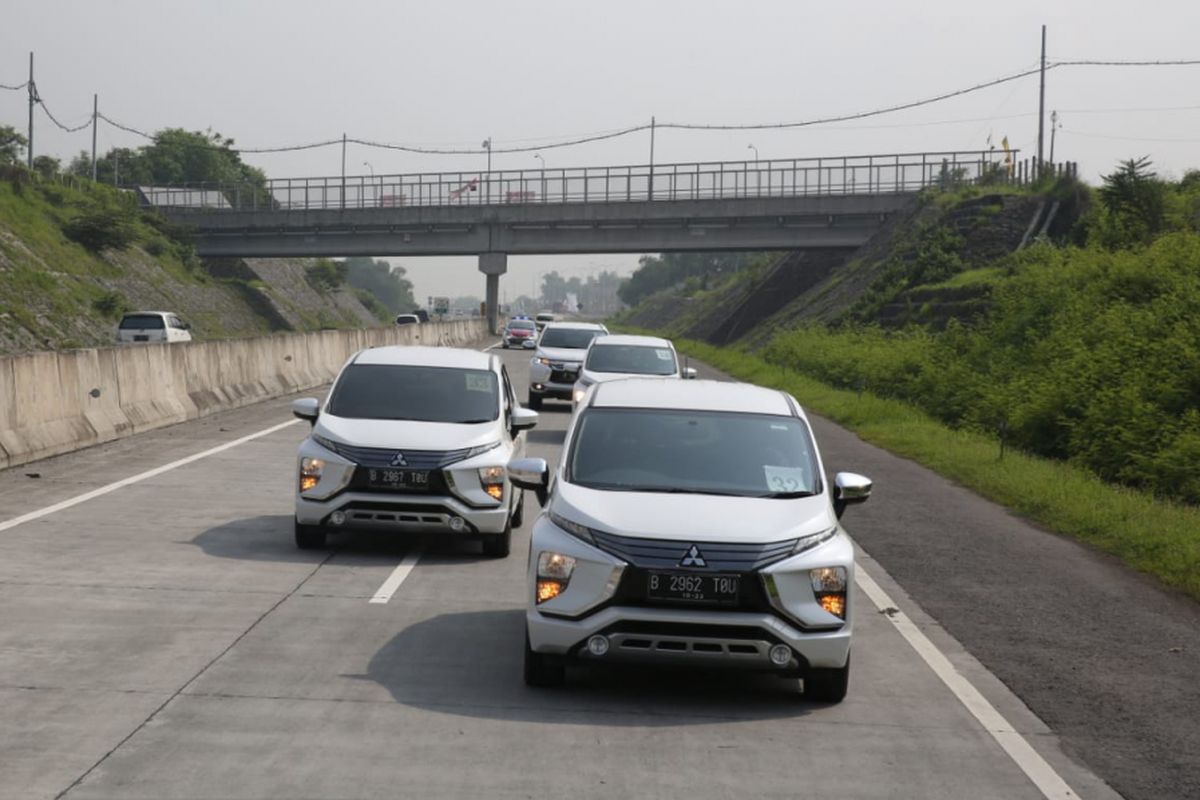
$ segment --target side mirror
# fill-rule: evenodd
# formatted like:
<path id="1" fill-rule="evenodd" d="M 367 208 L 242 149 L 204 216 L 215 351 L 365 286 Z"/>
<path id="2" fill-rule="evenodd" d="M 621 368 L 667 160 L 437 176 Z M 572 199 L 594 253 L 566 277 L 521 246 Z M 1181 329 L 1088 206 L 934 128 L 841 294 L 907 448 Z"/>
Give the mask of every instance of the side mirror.
<path id="1" fill-rule="evenodd" d="M 521 458 L 510 461 L 507 466 L 508 475 L 513 484 L 519 488 L 531 490 L 535 492 L 539 505 L 544 506 L 547 500 L 549 479 L 548 464 L 543 458 Z"/>
<path id="2" fill-rule="evenodd" d="M 685 367 L 682 372 L 682 377 L 685 379 L 693 379 L 697 378 L 697 369 L 689 367 Z"/>
<path id="3" fill-rule="evenodd" d="M 835 475 L 834 485 L 833 504 L 836 515 L 840 519 L 845 509 L 849 505 L 862 503 L 869 499 L 872 491 L 873 483 L 869 478 L 853 473 L 842 472 Z"/>
<path id="4" fill-rule="evenodd" d="M 539 416 L 538 412 L 516 405 L 513 410 L 511 417 L 511 429 L 515 432 L 531 429 L 538 424 Z"/>
<path id="5" fill-rule="evenodd" d="M 292 401 L 292 412 L 295 417 L 307 421 L 314 425 L 319 415 L 319 401 L 315 398 L 302 398 Z"/>

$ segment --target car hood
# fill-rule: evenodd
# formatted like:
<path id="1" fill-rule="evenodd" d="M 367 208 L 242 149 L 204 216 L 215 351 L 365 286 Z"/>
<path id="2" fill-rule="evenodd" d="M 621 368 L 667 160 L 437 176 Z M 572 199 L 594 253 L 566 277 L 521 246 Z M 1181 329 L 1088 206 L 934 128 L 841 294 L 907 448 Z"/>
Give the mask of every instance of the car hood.
<path id="1" fill-rule="evenodd" d="M 668 379 L 677 378 L 677 375 L 653 375 L 642 373 L 624 373 L 602 372 L 595 372 L 584 369 L 580 374 L 579 381 L 585 383 L 599 383 L 616 380 L 634 378 L 661 378 Z"/>
<path id="2" fill-rule="evenodd" d="M 768 543 L 822 532 L 838 524 L 826 495 L 791 499 L 750 498 L 694 494 L 670 494 L 642 492 L 619 492 L 590 489 L 559 481 L 551 510 L 573 521 L 598 530 L 622 535 L 693 542 L 727 542 Z"/>
<path id="3" fill-rule="evenodd" d="M 352 446 L 364 447 L 445 451 L 471 447 L 492 442 L 497 438 L 496 421 L 474 424 L 439 423 L 398 420 L 375 420 L 344 418 L 322 413 L 312 433 Z"/>
<path id="4" fill-rule="evenodd" d="M 582 362 L 586 352 L 586 349 L 566 348 L 555 348 L 539 347 L 537 355 L 556 362 L 573 362 L 577 363 Z"/>

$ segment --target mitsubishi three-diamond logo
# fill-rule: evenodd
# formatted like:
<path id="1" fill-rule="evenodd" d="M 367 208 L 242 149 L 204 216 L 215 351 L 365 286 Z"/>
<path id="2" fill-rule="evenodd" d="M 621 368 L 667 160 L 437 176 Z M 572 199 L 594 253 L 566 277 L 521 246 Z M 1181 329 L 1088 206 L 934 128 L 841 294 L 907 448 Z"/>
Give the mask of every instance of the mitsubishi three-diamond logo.
<path id="1" fill-rule="evenodd" d="M 679 563 L 680 567 L 696 567 L 705 568 L 707 564 L 702 554 L 696 545 L 693 544 L 685 554 Z"/>
<path id="2" fill-rule="evenodd" d="M 395 467 L 401 467 L 408 466 L 408 462 L 406 460 L 403 453 L 398 451 L 391 460 L 390 466 Z"/>

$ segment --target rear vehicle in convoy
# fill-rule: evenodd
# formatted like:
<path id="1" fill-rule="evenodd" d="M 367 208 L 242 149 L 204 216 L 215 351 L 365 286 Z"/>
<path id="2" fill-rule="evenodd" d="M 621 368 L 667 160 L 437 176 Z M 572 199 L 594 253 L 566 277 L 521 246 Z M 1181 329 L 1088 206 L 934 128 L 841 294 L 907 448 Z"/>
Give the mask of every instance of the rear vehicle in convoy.
<path id="1" fill-rule="evenodd" d="M 557 318 L 555 314 L 551 312 L 540 312 L 535 315 L 535 321 L 538 331 L 541 331 L 546 325 L 557 321 Z"/>
<path id="2" fill-rule="evenodd" d="M 537 329 L 535 322 L 527 316 L 517 316 L 509 320 L 502 334 L 502 346 L 506 349 L 512 347 L 532 347 L 536 345 Z"/>
<path id="3" fill-rule="evenodd" d="M 608 332 L 604 326 L 596 323 L 549 323 L 542 331 L 530 366 L 528 404 L 531 409 L 540 409 L 545 398 L 556 398 L 570 401 L 584 356 L 593 339 Z"/>
<path id="4" fill-rule="evenodd" d="M 757 670 L 802 680 L 808 698 L 834 703 L 845 697 L 849 677 L 855 565 L 853 545 L 838 521 L 846 505 L 867 500 L 872 483 L 862 476 L 840 472 L 829 486 L 807 418 L 790 394 L 745 384 L 629 378 L 595 385 L 569 427 L 560 464 L 551 474 L 544 459 L 516 459 L 508 465 L 514 483 L 536 492 L 545 509 L 533 527 L 529 559 L 524 676 L 530 686 L 561 684 L 567 664 L 623 661 Z"/>
<path id="5" fill-rule="evenodd" d="M 634 377 L 695 378 L 697 372 L 689 367 L 680 368 L 678 357 L 672 343 L 668 340 L 656 337 L 624 335 L 608 335 L 595 338 L 589 348 L 573 390 L 572 402 L 575 406 L 581 401 L 591 385 L 612 380 Z"/>
<path id="6" fill-rule="evenodd" d="M 419 316 L 415 314 L 400 314 L 395 317 L 395 324 L 401 326 L 415 324 L 420 324 L 421 320 Z"/>
<path id="7" fill-rule="evenodd" d="M 535 426 L 538 415 L 519 406 L 506 370 L 496 355 L 466 349 L 392 346 L 364 350 L 353 356 L 341 370 L 323 406 L 314 397 L 293 401 L 293 414 L 314 424 L 311 433 L 300 446 L 296 463 L 295 540 L 299 548 L 323 547 L 329 531 L 351 528 L 392 532 L 436 533 L 480 539 L 486 555 L 502 557 L 509 553 L 512 527 L 521 524 L 524 497 L 508 480 L 505 464 L 525 451 L 522 431 Z"/>
<path id="8" fill-rule="evenodd" d="M 154 342 L 187 342 L 192 340 L 190 325 L 184 322 L 174 313 L 161 311 L 141 311 L 125 313 L 118 325 L 117 343 Z"/>

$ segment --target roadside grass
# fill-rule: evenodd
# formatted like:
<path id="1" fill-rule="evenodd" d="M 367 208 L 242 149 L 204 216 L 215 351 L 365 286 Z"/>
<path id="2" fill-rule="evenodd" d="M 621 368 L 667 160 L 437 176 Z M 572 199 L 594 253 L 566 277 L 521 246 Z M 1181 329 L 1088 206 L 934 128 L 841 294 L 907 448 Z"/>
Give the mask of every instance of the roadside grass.
<path id="1" fill-rule="evenodd" d="M 806 408 L 854 431 L 864 440 L 911 459 L 1020 514 L 1050 530 L 1084 542 L 1200 601 L 1200 509 L 1157 499 L 1151 494 L 1108 484 L 1081 468 L 1008 449 L 1001 458 L 998 439 L 984 434 L 950 429 L 906 403 L 833 387 L 799 373 L 768 363 L 745 351 L 690 341 L 675 341 L 679 351 L 747 382 L 782 389 L 796 396 Z"/>

